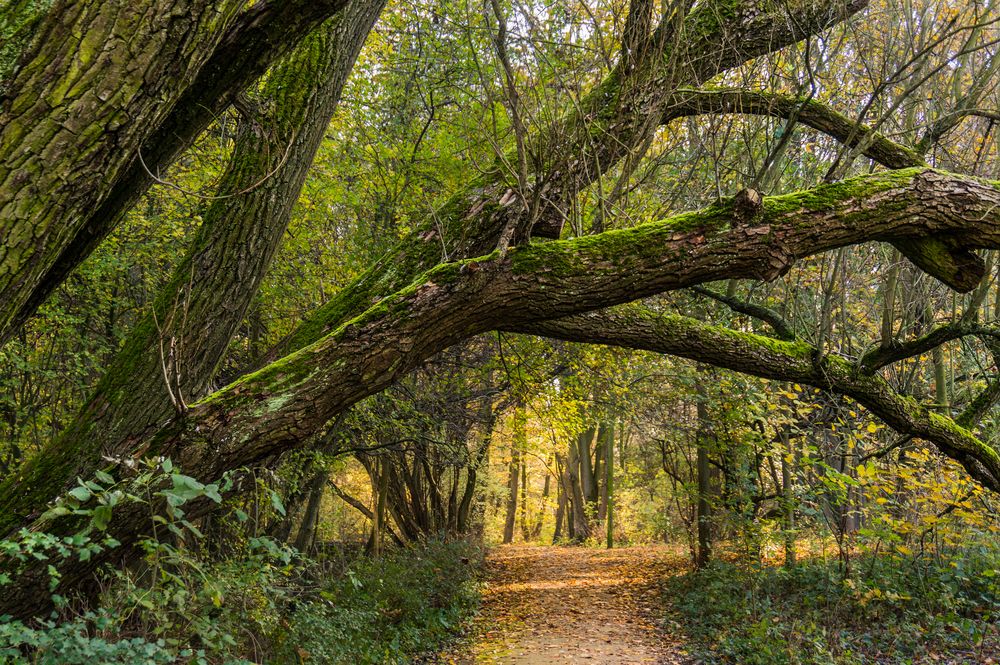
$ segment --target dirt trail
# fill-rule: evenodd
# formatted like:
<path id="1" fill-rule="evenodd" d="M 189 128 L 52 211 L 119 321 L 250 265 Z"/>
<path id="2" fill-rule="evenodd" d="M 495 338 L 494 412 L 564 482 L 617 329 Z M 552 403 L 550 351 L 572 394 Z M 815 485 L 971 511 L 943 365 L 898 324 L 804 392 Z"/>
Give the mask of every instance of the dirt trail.
<path id="1" fill-rule="evenodd" d="M 572 662 L 617 664 L 648 663 L 676 665 L 693 663 L 680 644 L 657 628 L 661 604 L 657 580 L 675 573 L 682 564 L 676 554 L 665 548 L 643 547 L 606 550 L 577 547 L 508 546 L 495 549 L 487 561 L 488 583 L 484 593 L 482 612 L 473 626 L 473 637 L 444 657 L 442 662 L 462 664 L 535 665 Z"/>

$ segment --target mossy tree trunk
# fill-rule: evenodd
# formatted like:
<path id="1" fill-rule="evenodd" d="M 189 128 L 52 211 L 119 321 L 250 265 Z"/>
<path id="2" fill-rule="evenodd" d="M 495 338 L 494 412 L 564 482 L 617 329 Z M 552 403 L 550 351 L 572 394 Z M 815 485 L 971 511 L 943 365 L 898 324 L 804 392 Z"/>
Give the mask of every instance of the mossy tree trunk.
<path id="1" fill-rule="evenodd" d="M 62 3 L 44 16 L 20 59 L 21 65 L 6 82 L 0 104 L 0 243 L 0 344 L 4 343 L 62 280 L 102 241 L 154 180 L 234 98 L 325 18 L 343 8 L 344 0 L 293 0 L 281 3 L 260 2 L 248 7 L 244 0 L 151 0 L 135 1 L 77 0 Z M 17 11 L 17 3 L 0 11 Z"/>
<path id="2" fill-rule="evenodd" d="M 368 271 L 313 313 L 299 328 L 264 358 L 268 363 L 311 344 L 386 297 L 410 284 L 416 277 L 440 263 L 444 254 L 452 260 L 471 259 L 494 251 L 505 228 L 515 227 L 528 234 L 532 223 L 545 227 L 564 214 L 556 209 L 615 167 L 623 158 L 638 159 L 649 134 L 665 124 L 692 113 L 690 106 L 679 104 L 676 90 L 700 85 L 746 61 L 801 40 L 843 20 L 864 8 L 867 0 L 802 0 L 763 9 L 753 2 L 709 0 L 687 15 L 675 15 L 665 20 L 628 64 L 620 64 L 555 123 L 527 139 L 532 153 L 545 158 L 530 165 L 529 181 L 539 184 L 536 191 L 522 193 L 525 201 L 537 195 L 550 202 L 546 211 L 525 210 L 516 200 L 500 166 L 477 178 L 375 264 Z"/>
<path id="3" fill-rule="evenodd" d="M 207 394 L 219 363 L 257 290 L 286 230 L 290 214 L 365 37 L 384 4 L 384 0 L 358 1 L 314 33 L 269 76 L 266 86 L 255 96 L 259 113 L 241 120 L 231 158 L 214 198 L 202 211 L 203 222 L 188 252 L 156 300 L 150 313 L 136 325 L 86 404 L 65 432 L 4 485 L 33 490 L 35 505 L 23 502 L 8 504 L 10 493 L 0 500 L 3 509 L 28 514 L 60 494 L 78 476 L 89 477 L 103 459 L 133 456 L 135 445 L 158 426 Z"/>

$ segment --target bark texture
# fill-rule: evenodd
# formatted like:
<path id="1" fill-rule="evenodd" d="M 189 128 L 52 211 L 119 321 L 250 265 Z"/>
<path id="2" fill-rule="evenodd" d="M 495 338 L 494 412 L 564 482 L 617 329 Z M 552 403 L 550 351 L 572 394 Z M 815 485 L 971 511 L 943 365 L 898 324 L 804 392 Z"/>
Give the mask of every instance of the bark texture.
<path id="1" fill-rule="evenodd" d="M 79 0 L 64 3 L 43 20 L 24 62 L 7 86 L 0 109 L 0 236 L 6 239 L 0 250 L 0 344 L 4 344 L 53 289 L 102 241 L 158 174 L 246 87 L 325 18 L 337 12 L 346 0 L 259 2 L 248 8 L 240 0 L 149 0 L 142 2 Z"/>

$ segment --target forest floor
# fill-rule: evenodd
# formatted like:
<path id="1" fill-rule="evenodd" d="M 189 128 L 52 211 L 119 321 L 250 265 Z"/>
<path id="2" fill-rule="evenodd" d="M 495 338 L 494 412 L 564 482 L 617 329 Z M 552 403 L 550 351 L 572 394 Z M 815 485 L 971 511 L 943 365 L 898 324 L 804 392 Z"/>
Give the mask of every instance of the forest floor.
<path id="1" fill-rule="evenodd" d="M 682 642 L 661 630 L 662 615 L 661 580 L 684 570 L 685 562 L 675 551 L 664 547 L 634 547 L 609 550 L 580 547 L 505 546 L 494 549 L 488 557 L 481 611 L 473 621 L 468 636 L 437 661 L 452 664 L 540 665 L 563 662 L 684 665 L 694 662 L 684 651 Z"/>

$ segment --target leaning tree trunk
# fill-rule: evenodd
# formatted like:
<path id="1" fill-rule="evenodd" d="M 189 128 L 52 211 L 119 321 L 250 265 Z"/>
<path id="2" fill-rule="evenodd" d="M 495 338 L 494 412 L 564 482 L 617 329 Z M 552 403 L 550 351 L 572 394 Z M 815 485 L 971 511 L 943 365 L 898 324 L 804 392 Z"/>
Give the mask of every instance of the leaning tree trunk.
<path id="1" fill-rule="evenodd" d="M 257 3 L 249 7 L 241 0 L 135 0 L 78 0 L 59 3 L 41 22 L 21 59 L 22 65 L 6 83 L 0 103 L 0 239 L 0 346 L 6 341 L 49 294 L 104 239 L 160 173 L 255 79 L 323 20 L 343 8 L 344 0 L 291 0 L 281 3 Z"/>
<path id="2" fill-rule="evenodd" d="M 865 6 L 868 0 L 821 2 L 805 1 L 770 12 L 760 12 L 756 6 L 736 7 L 726 0 L 709 0 L 679 21 L 666 20 L 628 61 L 620 64 L 579 102 L 569 106 L 563 118 L 527 141 L 547 161 L 533 165 L 529 178 L 543 183 L 537 192 L 521 192 L 526 201 L 536 195 L 556 207 L 587 188 L 626 157 L 632 159 L 659 126 L 692 113 L 673 93 L 680 88 L 696 87 L 743 62 L 801 40 L 845 19 Z M 535 222 L 541 229 L 564 213 L 555 209 L 533 215 L 515 202 L 518 198 L 503 177 L 506 168 L 500 165 L 476 179 L 426 219 L 394 249 L 319 309 L 265 358 L 268 363 L 315 342 L 381 300 L 410 284 L 415 278 L 440 263 L 442 253 L 454 261 L 482 256 L 496 249 L 505 228 L 523 228 Z"/>
<path id="3" fill-rule="evenodd" d="M 29 515 L 63 492 L 76 477 L 89 477 L 104 459 L 129 458 L 148 432 L 208 393 L 214 373 L 259 286 L 288 225 L 290 214 L 358 53 L 385 0 L 366 0 L 355 3 L 311 36 L 273 72 L 259 95 L 258 114 L 242 119 L 230 162 L 219 186 L 218 195 L 201 214 L 204 220 L 186 256 L 154 303 L 152 312 L 136 325 L 83 409 L 66 431 L 0 487 L 0 533 L 19 515 Z"/>

